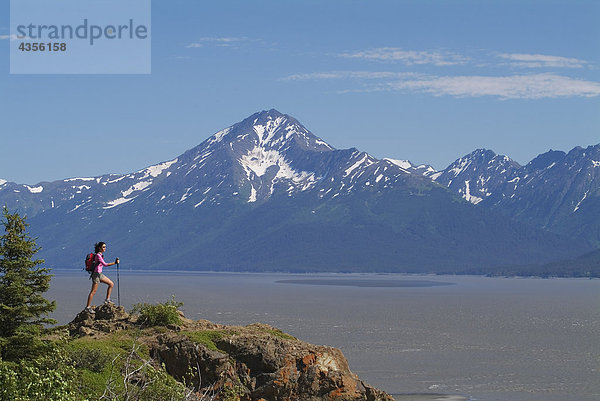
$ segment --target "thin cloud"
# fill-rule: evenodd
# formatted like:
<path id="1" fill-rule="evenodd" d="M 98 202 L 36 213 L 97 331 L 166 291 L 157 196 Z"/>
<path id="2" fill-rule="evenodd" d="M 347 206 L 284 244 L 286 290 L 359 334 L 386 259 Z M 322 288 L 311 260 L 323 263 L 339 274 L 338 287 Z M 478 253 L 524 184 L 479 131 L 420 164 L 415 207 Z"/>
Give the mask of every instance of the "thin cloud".
<path id="1" fill-rule="evenodd" d="M 364 59 L 368 60 L 387 61 L 397 61 L 407 65 L 424 65 L 429 64 L 437 66 L 443 66 L 462 65 L 468 62 L 469 58 L 455 53 L 435 51 L 408 51 L 400 48 L 386 47 L 361 51 L 341 53 L 337 56 L 347 58 Z"/>
<path id="2" fill-rule="evenodd" d="M 367 79 L 371 80 L 376 79 L 395 79 L 422 76 L 422 74 L 410 72 L 390 72 L 382 71 L 384 72 L 370 71 L 332 71 L 328 72 L 321 72 L 298 74 L 290 75 L 281 79 L 284 81 L 294 81 L 317 80 L 340 79 Z"/>
<path id="3" fill-rule="evenodd" d="M 600 83 L 571 78 L 552 74 L 537 74 L 533 75 L 521 75 L 498 77 L 481 76 L 431 77 L 423 79 L 389 82 L 384 86 L 380 86 L 379 90 L 428 93 L 438 97 L 446 95 L 461 98 L 490 96 L 499 98 L 503 100 L 512 99 L 533 99 L 571 97 L 593 97 L 600 96 Z"/>
<path id="4" fill-rule="evenodd" d="M 497 73 L 497 67 L 504 66 L 537 69 L 543 68 L 550 69 L 564 68 L 579 69 L 591 66 L 588 62 L 574 58 L 541 54 L 478 52 L 479 56 L 467 57 L 456 53 L 436 51 L 407 51 L 399 48 L 383 47 L 335 55 L 340 57 L 364 60 L 394 61 L 412 66 L 417 70 L 419 66 L 426 65 L 438 67 L 461 65 L 463 70 L 460 75 L 448 75 L 448 73 L 425 73 L 416 71 L 398 72 L 383 71 L 341 70 L 296 74 L 290 75 L 279 80 L 286 81 L 331 80 L 346 80 L 347 87 L 335 93 L 361 93 L 382 91 L 404 93 L 425 93 L 434 96 L 450 96 L 458 98 L 493 97 L 503 100 L 512 99 L 534 99 L 579 97 L 588 98 L 600 96 L 600 82 L 565 76 L 550 71 L 536 74 L 518 74 L 514 75 Z M 493 68 L 496 72 L 495 76 L 486 76 L 477 72 Z"/>
<path id="5" fill-rule="evenodd" d="M 574 58 L 569 58 L 565 57 L 539 54 L 504 53 L 498 55 L 500 59 L 508 60 L 509 65 L 517 67 L 530 68 L 582 68 L 589 64 L 585 61 Z"/>
<path id="6" fill-rule="evenodd" d="M 223 47 L 234 47 L 242 43 L 246 42 L 250 42 L 257 41 L 246 37 L 204 37 L 199 39 L 195 42 L 187 45 L 186 48 L 199 48 L 209 46 L 209 45 Z"/>

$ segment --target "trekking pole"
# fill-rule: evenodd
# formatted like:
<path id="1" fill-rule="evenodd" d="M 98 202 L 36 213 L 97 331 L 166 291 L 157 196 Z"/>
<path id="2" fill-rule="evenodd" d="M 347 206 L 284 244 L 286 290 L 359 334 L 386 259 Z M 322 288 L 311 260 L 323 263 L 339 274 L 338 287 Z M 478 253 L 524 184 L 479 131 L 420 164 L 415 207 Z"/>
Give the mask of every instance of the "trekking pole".
<path id="1" fill-rule="evenodd" d="M 118 304 L 119 308 L 121 306 L 120 297 L 120 279 L 119 268 L 119 264 L 117 261 L 117 284 L 118 300 Z"/>

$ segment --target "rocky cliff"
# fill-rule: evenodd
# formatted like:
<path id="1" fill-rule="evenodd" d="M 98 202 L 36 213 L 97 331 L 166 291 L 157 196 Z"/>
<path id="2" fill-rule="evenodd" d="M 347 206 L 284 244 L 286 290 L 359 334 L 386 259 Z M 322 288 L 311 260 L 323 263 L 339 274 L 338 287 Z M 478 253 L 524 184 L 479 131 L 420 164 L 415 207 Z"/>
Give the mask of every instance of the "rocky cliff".
<path id="1" fill-rule="evenodd" d="M 205 320 L 194 321 L 187 319 L 181 314 L 181 324 L 162 327 L 145 327 L 138 315 L 128 313 L 122 308 L 110 304 L 95 308 L 95 313 L 81 312 L 67 327 L 71 337 L 88 337 L 102 339 L 117 332 L 127 333 L 148 348 L 153 363 L 164 368 L 174 378 L 191 386 L 200 398 L 209 394 L 215 400 L 259 401 L 294 400 L 305 401 L 345 400 L 393 401 L 392 397 L 360 380 L 349 368 L 347 360 L 339 349 L 306 343 L 268 325 L 257 323 L 243 327 L 219 325 Z"/>

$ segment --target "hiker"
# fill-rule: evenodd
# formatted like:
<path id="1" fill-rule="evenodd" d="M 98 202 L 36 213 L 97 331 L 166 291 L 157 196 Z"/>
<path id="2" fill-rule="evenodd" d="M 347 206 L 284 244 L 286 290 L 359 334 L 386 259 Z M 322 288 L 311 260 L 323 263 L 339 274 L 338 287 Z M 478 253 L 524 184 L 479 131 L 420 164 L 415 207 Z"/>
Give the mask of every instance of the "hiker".
<path id="1" fill-rule="evenodd" d="M 115 262 L 111 263 L 105 263 L 103 256 L 107 247 L 104 242 L 99 242 L 95 244 L 95 254 L 94 265 L 95 267 L 91 276 L 92 282 L 92 286 L 87 301 L 85 311 L 91 313 L 95 313 L 94 309 L 90 307 L 92 300 L 98 288 L 100 282 L 104 283 L 108 285 L 106 298 L 104 302 L 106 304 L 113 304 L 110 297 L 114 284 L 111 280 L 102 273 L 103 267 L 111 266 L 119 263 L 119 258 L 116 258 Z"/>

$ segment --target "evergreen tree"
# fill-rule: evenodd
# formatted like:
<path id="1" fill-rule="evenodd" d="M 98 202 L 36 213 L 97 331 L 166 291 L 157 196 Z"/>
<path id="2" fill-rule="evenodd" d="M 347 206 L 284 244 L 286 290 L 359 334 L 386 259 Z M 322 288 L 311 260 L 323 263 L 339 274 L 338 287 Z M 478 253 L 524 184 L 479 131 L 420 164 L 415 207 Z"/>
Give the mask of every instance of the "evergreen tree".
<path id="1" fill-rule="evenodd" d="M 5 229 L 5 233 L 0 239 L 0 354 L 2 359 L 11 360 L 33 356 L 39 351 L 42 345 L 40 334 L 43 324 L 55 324 L 55 320 L 43 317 L 55 309 L 55 301 L 50 302 L 41 295 L 48 290 L 51 278 L 50 269 L 39 267 L 45 262 L 40 259 L 32 259 L 40 249 L 26 231 L 27 224 L 25 219 L 16 213 L 12 214 L 4 206 L 2 223 Z"/>

